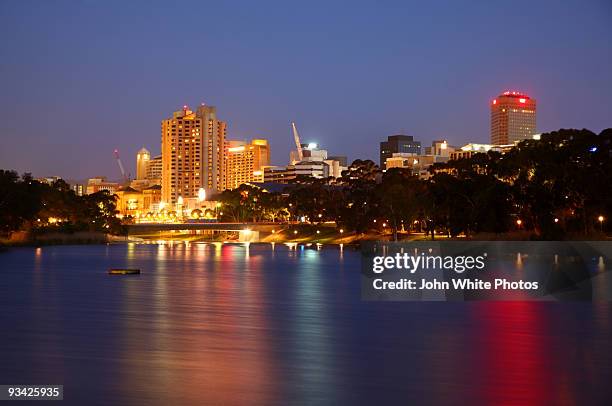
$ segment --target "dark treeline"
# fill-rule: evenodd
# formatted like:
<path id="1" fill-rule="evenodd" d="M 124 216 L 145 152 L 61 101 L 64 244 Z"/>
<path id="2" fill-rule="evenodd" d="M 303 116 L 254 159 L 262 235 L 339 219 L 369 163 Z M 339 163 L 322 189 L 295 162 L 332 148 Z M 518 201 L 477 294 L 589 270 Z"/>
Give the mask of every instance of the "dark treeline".
<path id="1" fill-rule="evenodd" d="M 74 193 L 66 182 L 59 180 L 50 185 L 36 181 L 28 173 L 20 177 L 15 171 L 0 170 L 0 234 L 7 235 L 14 231 L 28 231 L 32 232 L 59 231 L 65 232 L 84 231 L 94 231 L 114 233 L 119 233 L 121 229 L 120 221 L 116 218 L 115 197 L 106 191 L 84 196 L 79 196 Z"/>
<path id="2" fill-rule="evenodd" d="M 340 179 L 300 179 L 286 188 L 284 194 L 266 193 L 253 186 L 244 185 L 233 191 L 227 191 L 220 195 L 225 219 L 235 221 L 268 220 L 286 218 L 294 220 L 304 218 L 311 222 L 335 221 L 344 229 L 362 233 L 388 226 L 396 238 L 399 230 L 436 231 L 453 236 L 520 231 L 530 233 L 534 238 L 559 239 L 572 235 L 590 235 L 606 229 L 607 221 L 612 213 L 612 129 L 607 129 L 598 135 L 587 130 L 562 130 L 542 135 L 540 140 L 525 140 L 506 154 L 495 152 L 479 153 L 467 158 L 434 165 L 430 168 L 431 178 L 426 180 L 417 179 L 408 169 L 391 169 L 383 173 L 372 161 L 355 160 Z"/>

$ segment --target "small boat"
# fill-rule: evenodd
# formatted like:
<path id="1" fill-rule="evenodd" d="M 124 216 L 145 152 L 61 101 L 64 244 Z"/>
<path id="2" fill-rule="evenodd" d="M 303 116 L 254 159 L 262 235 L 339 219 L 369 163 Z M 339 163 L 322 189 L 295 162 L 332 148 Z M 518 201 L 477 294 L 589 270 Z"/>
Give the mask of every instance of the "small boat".
<path id="1" fill-rule="evenodd" d="M 108 274 L 111 275 L 136 275 L 140 274 L 140 269 L 119 268 L 111 268 L 113 269 L 109 269 Z"/>

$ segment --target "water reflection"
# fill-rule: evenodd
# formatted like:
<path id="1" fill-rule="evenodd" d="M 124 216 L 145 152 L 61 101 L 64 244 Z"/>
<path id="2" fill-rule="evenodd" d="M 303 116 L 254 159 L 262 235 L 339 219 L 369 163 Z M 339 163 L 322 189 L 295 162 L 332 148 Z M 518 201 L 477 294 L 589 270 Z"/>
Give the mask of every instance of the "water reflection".
<path id="1" fill-rule="evenodd" d="M 606 396 L 610 377 L 610 304 L 513 302 L 458 303 L 381 303 L 360 301 L 360 255 L 351 247 L 295 244 L 193 243 L 169 243 L 21 249 L 0 254 L 0 301 L 5 329 L 0 337 L 0 382 L 63 382 L 68 404 L 87 404 L 93 395 L 100 404 L 168 405 L 181 404 L 291 404 L 454 403 L 459 398 L 470 404 L 541 404 L 596 403 Z M 109 267 L 136 266 L 144 272 L 138 277 L 114 278 L 105 274 Z M 527 277 L 532 261 L 514 255 L 510 259 Z M 593 271 L 605 277 L 607 263 L 602 257 L 592 259 Z"/>

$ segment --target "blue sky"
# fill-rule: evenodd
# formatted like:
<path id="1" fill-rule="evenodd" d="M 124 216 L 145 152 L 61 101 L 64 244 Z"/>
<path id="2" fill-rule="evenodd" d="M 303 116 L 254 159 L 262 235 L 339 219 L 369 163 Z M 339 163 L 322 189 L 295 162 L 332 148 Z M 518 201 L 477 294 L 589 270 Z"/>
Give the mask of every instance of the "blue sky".
<path id="1" fill-rule="evenodd" d="M 97 175 L 120 177 L 112 152 L 118 147 L 133 174 L 135 152 L 143 146 L 155 153 L 159 153 L 160 121 L 184 104 L 195 105 L 204 102 L 218 106 L 218 115 L 229 123 L 229 138 L 237 139 L 264 137 L 271 141 L 273 163 L 286 164 L 292 141 L 289 122 L 296 121 L 304 141 L 317 141 L 334 154 L 357 158 L 378 158 L 378 142 L 391 134 L 401 132 L 413 135 L 425 145 L 435 139 L 446 138 L 453 144 L 488 141 L 489 101 L 503 90 L 522 90 L 538 100 L 538 130 L 543 132 L 563 128 L 588 128 L 597 132 L 612 125 L 612 33 L 612 2 L 605 0 L 581 1 L 551 1 L 305 2 L 189 2 L 3 1 L 0 5 L 0 168 L 81 179 Z"/>

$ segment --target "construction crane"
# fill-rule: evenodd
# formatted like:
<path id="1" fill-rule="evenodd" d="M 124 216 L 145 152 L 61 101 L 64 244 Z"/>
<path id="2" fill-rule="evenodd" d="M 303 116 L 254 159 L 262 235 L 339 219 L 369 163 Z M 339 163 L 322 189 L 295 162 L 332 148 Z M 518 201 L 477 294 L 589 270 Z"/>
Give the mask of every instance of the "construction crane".
<path id="1" fill-rule="evenodd" d="M 298 160 L 301 161 L 303 160 L 303 153 L 301 144 L 298 131 L 294 122 L 291 123 L 294 138 L 296 146 L 298 156 Z"/>
<path id="2" fill-rule="evenodd" d="M 123 181 L 126 185 L 129 184 L 130 180 L 124 169 L 124 167 L 120 158 L 118 149 L 114 149 L 114 155 L 119 167 L 123 180 Z"/>

